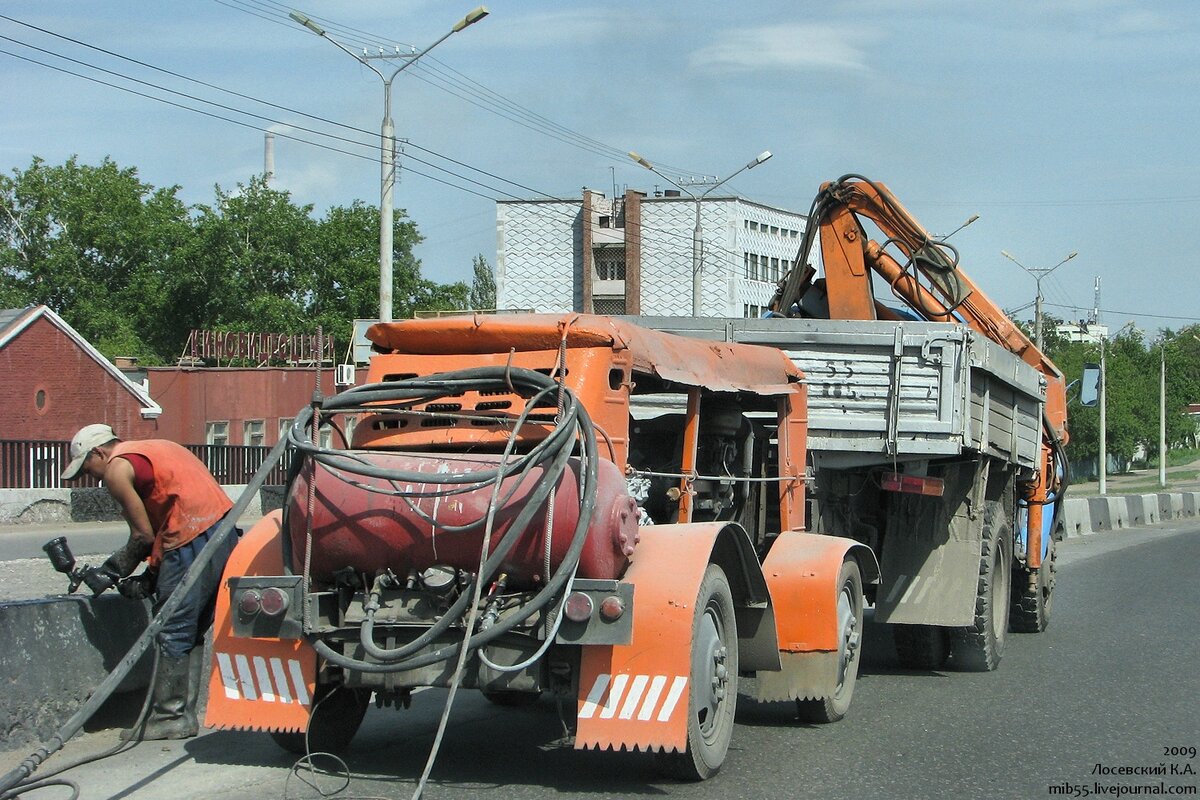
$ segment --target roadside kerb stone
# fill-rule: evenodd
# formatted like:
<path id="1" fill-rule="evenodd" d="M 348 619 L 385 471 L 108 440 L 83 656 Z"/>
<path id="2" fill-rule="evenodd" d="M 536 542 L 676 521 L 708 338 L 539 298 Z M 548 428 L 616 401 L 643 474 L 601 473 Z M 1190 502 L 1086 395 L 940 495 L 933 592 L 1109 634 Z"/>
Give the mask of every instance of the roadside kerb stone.
<path id="1" fill-rule="evenodd" d="M 10 746 L 46 740 L 71 716 L 124 656 L 150 621 L 148 603 L 133 602 L 117 595 L 106 595 L 96 598 L 72 594 L 36 600 L 0 602 L 0 640 L 6 644 L 0 651 L 0 739 Z M 143 689 L 149 684 L 153 647 L 117 689 L 121 693 Z M 129 698 L 114 694 L 113 703 L 129 704 Z"/>

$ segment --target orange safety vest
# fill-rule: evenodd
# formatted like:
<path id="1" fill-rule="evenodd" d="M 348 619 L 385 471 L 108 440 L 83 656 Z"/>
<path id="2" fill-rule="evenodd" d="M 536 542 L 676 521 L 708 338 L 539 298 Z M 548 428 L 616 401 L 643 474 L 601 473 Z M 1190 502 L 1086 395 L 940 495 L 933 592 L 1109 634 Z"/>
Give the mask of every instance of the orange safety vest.
<path id="1" fill-rule="evenodd" d="M 211 527 L 229 511 L 233 503 L 200 460 L 183 446 L 168 440 L 136 440 L 116 444 L 111 452 L 114 458 L 128 453 L 141 455 L 150 462 L 153 472 L 153 482 L 149 497 L 142 497 L 156 540 L 149 559 L 150 566 L 158 566 L 164 552 L 181 547 Z"/>

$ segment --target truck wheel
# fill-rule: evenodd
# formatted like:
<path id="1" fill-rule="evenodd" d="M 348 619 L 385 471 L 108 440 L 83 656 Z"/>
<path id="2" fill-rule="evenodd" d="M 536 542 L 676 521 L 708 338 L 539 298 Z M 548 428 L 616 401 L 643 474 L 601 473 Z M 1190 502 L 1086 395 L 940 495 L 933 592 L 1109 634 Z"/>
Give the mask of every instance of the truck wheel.
<path id="1" fill-rule="evenodd" d="M 800 719 L 805 722 L 824 724 L 835 722 L 843 718 L 850 708 L 859 667 L 864 621 L 864 603 L 861 572 L 856 560 L 850 556 L 843 563 L 838 577 L 839 585 L 837 601 L 838 640 L 839 644 L 836 687 L 833 694 L 820 699 L 797 699 L 797 711 Z"/>
<path id="2" fill-rule="evenodd" d="M 704 780 L 716 774 L 722 766 L 733 733 L 738 681 L 738 658 L 736 624 L 731 590 L 724 572 L 717 564 L 709 564 L 698 593 L 692 625 L 691 665 L 689 678 L 687 740 L 686 752 L 656 753 L 656 765 L 662 774 L 681 780 L 692 781 Z"/>
<path id="3" fill-rule="evenodd" d="M 945 666 L 950 654 L 950 639 L 948 629 L 943 627 L 928 625 L 905 625 L 891 625 L 897 658 L 901 666 L 906 669 L 924 671 L 940 670 Z"/>
<path id="4" fill-rule="evenodd" d="M 1036 584 L 1031 589 L 1028 570 L 1018 569 L 1014 575 L 1010 627 L 1012 631 L 1026 633 L 1040 633 L 1049 625 L 1051 613 L 1056 572 L 1056 541 L 1052 536 L 1047 554 L 1039 570 Z"/>
<path id="5" fill-rule="evenodd" d="M 975 623 L 972 627 L 955 629 L 952 633 L 952 662 L 958 668 L 965 671 L 991 671 L 997 668 L 1002 656 L 1008 631 L 1011 596 L 1012 562 L 1011 526 L 1005 515 L 1003 504 L 998 501 L 987 501 L 985 509 L 979 583 L 975 609 Z"/>
<path id="6" fill-rule="evenodd" d="M 289 752 L 301 755 L 319 752 L 340 753 L 348 746 L 360 726 L 370 701 L 371 691 L 345 688 L 341 686 L 324 685 L 318 688 L 307 734 L 303 732 L 271 732 L 271 736 L 280 747 Z"/>

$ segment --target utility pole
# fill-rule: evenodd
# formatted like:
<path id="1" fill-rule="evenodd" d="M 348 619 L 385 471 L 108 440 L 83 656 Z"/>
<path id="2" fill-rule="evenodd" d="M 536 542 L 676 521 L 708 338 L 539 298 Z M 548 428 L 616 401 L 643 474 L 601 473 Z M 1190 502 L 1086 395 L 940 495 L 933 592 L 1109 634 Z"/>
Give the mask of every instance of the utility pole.
<path id="1" fill-rule="evenodd" d="M 275 137 L 273 133 L 269 131 L 265 133 L 264 148 L 264 185 L 269 187 L 274 177 L 275 170 L 274 147 L 274 141 Z"/>
<path id="2" fill-rule="evenodd" d="M 1167 450 L 1166 435 L 1166 384 L 1165 357 L 1167 341 L 1164 336 L 1160 343 L 1160 403 L 1159 448 L 1159 486 L 1165 488 L 1167 484 L 1166 473 Z"/>
<path id="3" fill-rule="evenodd" d="M 751 169 L 771 158 L 772 153 L 765 151 L 730 175 L 712 184 L 708 189 L 698 196 L 685 187 L 688 183 L 682 180 L 677 182 L 660 172 L 649 162 L 635 152 L 629 152 L 630 159 L 672 184 L 692 198 L 695 204 L 695 212 L 692 242 L 692 317 L 702 317 L 702 262 L 703 236 L 701 222 L 701 207 L 703 199 L 714 190 L 746 170 Z M 706 184 L 711 182 L 702 181 Z"/>
<path id="4" fill-rule="evenodd" d="M 1106 402 L 1107 386 L 1106 363 L 1106 337 L 1100 337 L 1100 372 L 1099 407 L 1099 492 L 1102 496 L 1106 494 L 1107 474 L 1107 449 L 1106 438 L 1107 434 L 1106 419 Z"/>
<path id="5" fill-rule="evenodd" d="M 393 200 L 395 180 L 395 145 L 394 126 L 391 116 L 391 87 L 396 76 L 449 37 L 488 15 L 488 10 L 482 5 L 469 13 L 432 44 L 418 52 L 402 53 L 397 49 L 393 52 L 382 51 L 378 53 L 356 52 L 329 36 L 325 30 L 306 15 L 294 11 L 289 14 L 290 18 L 348 54 L 377 75 L 384 84 L 384 113 L 381 125 L 380 162 L 381 167 L 379 260 L 380 270 L 380 321 L 391 321 L 393 304 L 392 290 L 393 282 L 393 235 L 394 219 Z M 376 59 L 407 59 L 388 76 L 369 62 Z"/>
<path id="6" fill-rule="evenodd" d="M 1015 263 L 1035 278 L 1036 285 L 1035 312 L 1035 343 L 1039 350 L 1043 350 L 1043 296 L 1041 288 L 1042 279 L 1067 262 L 1077 256 L 1077 252 L 1073 251 L 1061 261 L 1049 268 L 1028 268 L 1005 250 L 1001 250 L 1001 254 Z"/>

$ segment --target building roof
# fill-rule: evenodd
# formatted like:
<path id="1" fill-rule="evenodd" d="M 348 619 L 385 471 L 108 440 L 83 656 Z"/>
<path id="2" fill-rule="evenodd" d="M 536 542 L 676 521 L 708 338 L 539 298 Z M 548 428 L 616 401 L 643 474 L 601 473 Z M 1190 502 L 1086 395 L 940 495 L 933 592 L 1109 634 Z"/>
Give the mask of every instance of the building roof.
<path id="1" fill-rule="evenodd" d="M 121 386 L 134 396 L 141 406 L 141 416 L 146 419 L 154 419 L 161 415 L 162 409 L 150 396 L 146 389 L 132 381 L 64 320 L 45 304 L 21 309 L 0 309 L 0 349 L 2 349 L 38 319 L 44 319 L 73 341 L 77 347 L 93 360 Z"/>

